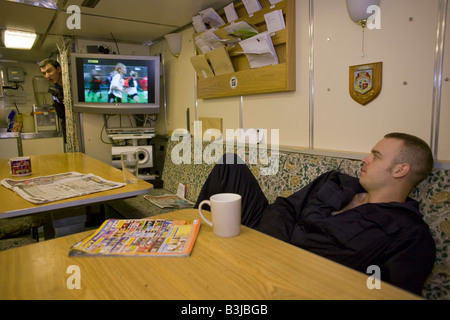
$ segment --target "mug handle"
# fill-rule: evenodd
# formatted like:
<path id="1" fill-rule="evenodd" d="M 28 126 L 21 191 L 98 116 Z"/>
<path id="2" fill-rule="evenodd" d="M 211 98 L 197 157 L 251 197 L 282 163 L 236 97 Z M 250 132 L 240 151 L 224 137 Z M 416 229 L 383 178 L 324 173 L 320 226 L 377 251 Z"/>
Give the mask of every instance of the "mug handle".
<path id="1" fill-rule="evenodd" d="M 212 227 L 213 227 L 213 226 L 212 222 L 205 218 L 205 217 L 202 212 L 202 209 L 201 209 L 204 204 L 207 204 L 211 206 L 211 204 L 210 200 L 204 200 L 199 204 L 198 211 L 199 209 L 199 213 L 202 218 L 205 222 L 206 223 Z"/>

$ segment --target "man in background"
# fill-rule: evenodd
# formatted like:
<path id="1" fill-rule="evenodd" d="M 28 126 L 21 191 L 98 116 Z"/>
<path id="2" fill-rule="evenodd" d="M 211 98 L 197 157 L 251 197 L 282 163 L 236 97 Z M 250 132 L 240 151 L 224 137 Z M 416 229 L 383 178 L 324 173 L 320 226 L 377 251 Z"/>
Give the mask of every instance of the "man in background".
<path id="1" fill-rule="evenodd" d="M 52 59 L 44 59 L 39 65 L 41 71 L 45 78 L 50 81 L 51 84 L 49 90 L 53 97 L 54 102 L 53 107 L 54 105 L 58 118 L 60 119 L 61 127 L 64 139 L 65 141 L 66 133 L 66 127 L 65 112 L 63 86 L 62 76 L 62 72 L 60 64 L 56 60 Z"/>

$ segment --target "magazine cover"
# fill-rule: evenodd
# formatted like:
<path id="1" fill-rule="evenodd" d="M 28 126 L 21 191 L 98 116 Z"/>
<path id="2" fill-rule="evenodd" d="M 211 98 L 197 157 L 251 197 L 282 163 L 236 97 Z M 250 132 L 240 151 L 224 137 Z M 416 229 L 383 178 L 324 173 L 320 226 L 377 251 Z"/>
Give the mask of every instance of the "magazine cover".
<path id="1" fill-rule="evenodd" d="M 100 228 L 95 231 L 95 233 L 74 245 L 68 256 L 143 256 L 147 257 L 152 256 L 189 256 L 192 250 L 200 228 L 201 220 L 177 220 L 145 219 L 137 219 L 123 220 L 111 219 L 105 221 Z"/>

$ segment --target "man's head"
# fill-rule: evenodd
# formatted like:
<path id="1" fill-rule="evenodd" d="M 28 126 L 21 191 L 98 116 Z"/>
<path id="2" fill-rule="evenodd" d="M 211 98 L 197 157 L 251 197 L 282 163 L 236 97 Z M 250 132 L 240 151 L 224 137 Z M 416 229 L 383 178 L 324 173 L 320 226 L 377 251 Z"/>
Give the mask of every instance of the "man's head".
<path id="1" fill-rule="evenodd" d="M 60 64 L 55 60 L 53 59 L 44 59 L 44 60 L 40 62 L 39 66 L 41 71 L 46 79 L 50 81 L 53 84 L 57 84 L 62 85 L 62 73 Z"/>
<path id="2" fill-rule="evenodd" d="M 429 176 L 432 171 L 434 163 L 432 152 L 428 144 L 418 137 L 404 133 L 392 133 L 385 135 L 385 139 L 396 139 L 402 141 L 402 146 L 393 164 L 409 163 L 411 170 L 411 181 L 414 186 L 418 184 Z"/>
<path id="3" fill-rule="evenodd" d="M 363 166 L 361 170 L 360 183 L 368 190 L 375 190 L 389 186 L 395 188 L 403 187 L 408 193 L 431 173 L 434 162 L 432 153 L 428 145 L 421 139 L 410 134 L 394 132 L 387 135 L 373 147 L 371 154 L 363 159 Z"/>

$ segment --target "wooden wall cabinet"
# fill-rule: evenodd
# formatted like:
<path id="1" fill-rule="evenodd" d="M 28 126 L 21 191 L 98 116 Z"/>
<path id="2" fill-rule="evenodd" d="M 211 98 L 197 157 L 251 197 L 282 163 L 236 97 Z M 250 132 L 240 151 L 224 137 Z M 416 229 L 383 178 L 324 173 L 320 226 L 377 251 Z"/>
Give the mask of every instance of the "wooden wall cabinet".
<path id="1" fill-rule="evenodd" d="M 258 94 L 281 92 L 296 91 L 296 64 L 295 59 L 296 55 L 295 30 L 295 0 L 284 0 L 272 6 L 268 0 L 259 0 L 263 9 L 248 16 L 245 6 L 240 1 L 234 3 L 236 11 L 239 17 L 238 21 L 246 21 L 251 25 L 255 26 L 259 33 L 267 31 L 264 15 L 275 10 L 282 10 L 286 28 L 270 35 L 280 64 L 255 68 L 251 69 L 247 57 L 242 52 L 241 46 L 237 45 L 233 47 L 226 47 L 235 71 L 232 73 L 197 79 L 197 97 L 201 99 Z M 227 34 L 224 28 L 227 24 L 214 32 L 221 38 L 226 38 Z M 226 21 L 225 15 L 222 11 L 218 13 Z M 202 53 L 197 47 L 197 55 Z M 230 85 L 233 81 L 235 86 Z M 199 34 L 194 34 L 194 38 Z"/>

